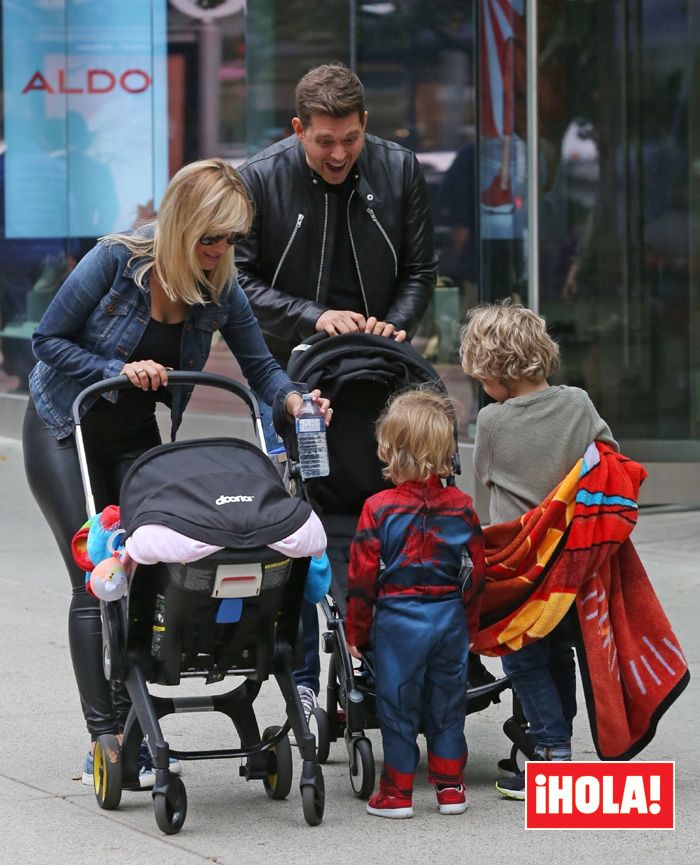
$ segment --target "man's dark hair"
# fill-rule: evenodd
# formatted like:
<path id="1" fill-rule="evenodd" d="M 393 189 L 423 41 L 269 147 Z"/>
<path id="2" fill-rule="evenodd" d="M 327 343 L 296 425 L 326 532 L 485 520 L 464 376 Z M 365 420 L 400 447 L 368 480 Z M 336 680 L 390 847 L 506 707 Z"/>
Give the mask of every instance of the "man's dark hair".
<path id="1" fill-rule="evenodd" d="M 295 110 L 304 128 L 309 127 L 313 114 L 320 114 L 336 118 L 344 117 L 357 112 L 361 122 L 364 118 L 365 107 L 363 86 L 356 74 L 343 64 L 339 63 L 321 65 L 312 69 L 301 78 L 295 89 Z"/>

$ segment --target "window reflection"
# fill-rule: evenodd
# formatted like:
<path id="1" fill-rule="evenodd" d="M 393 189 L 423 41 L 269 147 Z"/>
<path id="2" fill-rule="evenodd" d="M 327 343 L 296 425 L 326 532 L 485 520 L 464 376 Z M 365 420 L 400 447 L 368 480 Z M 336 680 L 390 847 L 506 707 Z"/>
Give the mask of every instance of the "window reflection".
<path id="1" fill-rule="evenodd" d="M 620 439 L 688 439 L 697 428 L 697 406 L 693 407 L 691 355 L 693 328 L 690 265 L 691 216 L 689 206 L 690 163 L 688 110 L 691 81 L 683 46 L 692 46 L 691 7 L 682 0 L 636 2 L 625 16 L 623 5 L 583 0 L 566 3 L 541 2 L 546 38 L 540 42 L 540 92 L 546 94 L 540 105 L 540 140 L 544 158 L 553 147 L 551 185 L 543 184 L 540 214 L 541 307 L 562 345 L 561 381 L 585 387 Z M 562 104 L 552 118 L 555 129 L 560 119 L 563 133 L 558 140 L 548 129 L 548 99 L 556 83 Z"/>

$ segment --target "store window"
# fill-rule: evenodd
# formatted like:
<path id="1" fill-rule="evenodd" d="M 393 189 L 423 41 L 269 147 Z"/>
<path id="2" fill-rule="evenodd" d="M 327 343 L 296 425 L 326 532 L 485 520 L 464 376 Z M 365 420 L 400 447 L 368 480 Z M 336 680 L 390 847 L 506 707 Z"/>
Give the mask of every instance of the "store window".
<path id="1" fill-rule="evenodd" d="M 585 387 L 621 439 L 672 443 L 663 459 L 692 455 L 700 432 L 700 302 L 698 290 L 700 119 L 699 15 L 696 5 L 680 0 L 537 0 L 492 0 L 383 3 L 331 0 L 321 6 L 309 2 L 157 0 L 104 4 L 97 0 L 11 3 L 2 3 L 4 125 L 0 157 L 0 182 L 4 183 L 0 232 L 0 391 L 23 386 L 32 359 L 27 336 L 42 307 L 71 265 L 104 231 L 124 228 L 156 209 L 164 183 L 184 162 L 217 154 L 235 163 L 291 132 L 294 85 L 315 64 L 339 59 L 356 68 L 366 87 L 370 132 L 405 144 L 418 154 L 430 191 L 440 263 L 438 289 L 414 343 L 437 367 L 465 408 L 460 435 L 466 439 L 478 406 L 477 392 L 462 375 L 457 361 L 459 322 L 475 302 L 511 297 L 540 309 L 563 348 L 560 381 Z M 27 83 L 45 121 L 29 143 L 53 172 L 8 171 L 8 161 L 19 152 L 8 124 L 27 120 L 18 96 Z M 536 32 L 537 137 L 528 137 L 527 12 L 537 9 Z M 126 98 L 150 103 L 136 134 L 125 134 Z M 528 200 L 528 168 L 535 144 L 539 177 L 535 208 Z M 212 368 L 238 374 L 225 346 L 214 347 Z M 13 27 L 29 27 L 31 52 L 12 50 Z M 121 79 L 129 69 L 143 69 L 154 83 L 139 94 L 134 72 Z M 97 207 L 80 199 L 92 187 L 104 190 Z M 151 35 L 134 32 L 149 11 Z M 43 206 L 40 229 L 27 226 Z M 537 285 L 528 284 L 537 251 Z M 108 26 L 103 38 L 94 38 L 99 21 Z M 530 232 L 531 210 L 538 217 Z"/>
<path id="2" fill-rule="evenodd" d="M 126 228 L 153 213 L 167 182 L 166 33 L 166 0 L 124 0 L 117 5 L 90 0 L 47 3 L 42 0 L 2 2 L 1 36 L 2 40 L 2 137 L 0 148 L 0 389 L 27 392 L 27 377 L 34 363 L 29 339 L 40 317 L 71 268 L 99 235 Z"/>
<path id="3" fill-rule="evenodd" d="M 656 452 L 644 451 L 644 458 L 695 460 L 700 426 L 698 355 L 699 299 L 694 271 L 697 266 L 698 232 L 697 192 L 698 186 L 698 78 L 697 47 L 700 36 L 698 9 L 682 0 L 637 0 L 631 3 L 539 0 L 539 142 L 543 169 L 540 209 L 540 306 L 563 349 L 562 381 L 586 388 L 620 440 L 657 442 Z"/>

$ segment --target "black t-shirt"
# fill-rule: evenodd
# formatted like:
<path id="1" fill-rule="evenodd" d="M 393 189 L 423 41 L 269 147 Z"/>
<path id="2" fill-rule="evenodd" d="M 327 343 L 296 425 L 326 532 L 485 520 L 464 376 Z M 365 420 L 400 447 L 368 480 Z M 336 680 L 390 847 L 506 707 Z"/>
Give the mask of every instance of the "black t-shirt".
<path id="1" fill-rule="evenodd" d="M 138 446 L 144 435 L 155 429 L 155 411 L 156 401 L 170 405 L 171 393 L 166 389 L 143 391 L 134 386 L 119 392 L 117 402 L 113 403 L 100 397 L 87 413 L 81 423 L 86 441 L 118 442 L 122 445 L 132 444 Z M 184 322 L 169 324 L 151 318 L 141 339 L 131 355 L 128 361 L 150 359 L 172 369 L 178 369 L 180 365 L 181 344 Z"/>
<path id="2" fill-rule="evenodd" d="M 336 209 L 335 232 L 332 257 L 330 264 L 330 277 L 326 305 L 331 309 L 356 311 L 366 315 L 366 310 L 360 287 L 356 264 L 354 259 L 348 226 L 347 207 L 354 183 L 352 173 L 340 184 L 327 184 L 326 188 L 336 199 Z"/>

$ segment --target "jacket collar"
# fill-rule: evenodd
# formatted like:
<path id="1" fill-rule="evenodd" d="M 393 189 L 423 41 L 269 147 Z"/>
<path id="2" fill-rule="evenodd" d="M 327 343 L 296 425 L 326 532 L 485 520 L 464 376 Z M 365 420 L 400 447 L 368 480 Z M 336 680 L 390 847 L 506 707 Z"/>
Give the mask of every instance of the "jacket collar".
<path id="1" fill-rule="evenodd" d="M 125 250 L 127 261 L 122 271 L 122 275 L 133 280 L 137 264 L 130 264 L 131 254 L 128 250 Z M 155 233 L 155 222 L 151 222 L 127 233 L 137 233 L 152 237 Z M 143 280 L 144 284 L 140 291 L 145 296 L 150 295 L 150 270 L 145 276 Z"/>
<path id="2" fill-rule="evenodd" d="M 419 491 L 427 489 L 435 489 L 442 488 L 442 480 L 437 474 L 431 474 L 426 481 L 405 481 L 399 485 L 399 488 L 416 491 Z"/>
<path id="3" fill-rule="evenodd" d="M 377 204 L 381 202 L 381 198 L 370 184 L 370 172 L 369 167 L 370 159 L 368 151 L 368 136 L 365 134 L 365 144 L 355 165 L 352 170 L 356 176 L 356 189 L 365 206 L 369 208 L 374 208 Z"/>
<path id="4" fill-rule="evenodd" d="M 366 207 L 374 208 L 381 200 L 369 182 L 369 158 L 367 152 L 367 139 L 365 145 L 351 172 L 354 182 L 354 188 Z M 297 138 L 297 157 L 300 169 L 314 187 L 319 190 L 325 190 L 326 183 L 307 163 L 303 143 Z"/>

